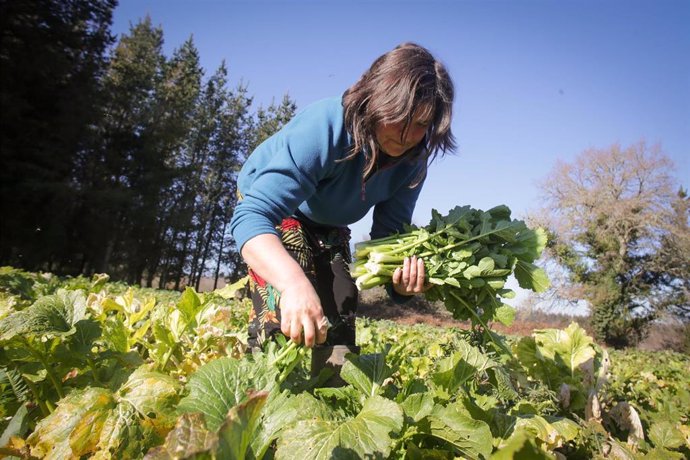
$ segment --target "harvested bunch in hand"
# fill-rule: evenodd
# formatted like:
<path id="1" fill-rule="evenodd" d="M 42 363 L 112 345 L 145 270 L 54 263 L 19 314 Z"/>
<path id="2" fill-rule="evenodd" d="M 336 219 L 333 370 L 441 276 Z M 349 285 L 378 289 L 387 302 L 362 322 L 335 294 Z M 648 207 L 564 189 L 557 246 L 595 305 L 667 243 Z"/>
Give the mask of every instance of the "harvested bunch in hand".
<path id="1" fill-rule="evenodd" d="M 515 292 L 504 287 L 508 277 L 513 274 L 522 288 L 540 292 L 548 288 L 549 281 L 544 271 L 532 263 L 541 255 L 547 240 L 545 231 L 541 228 L 529 229 L 523 221 L 510 219 L 510 210 L 505 204 L 486 211 L 477 210 L 467 206 L 454 208 L 445 217 L 433 210 L 430 224 L 421 228 L 410 226 L 407 233 L 359 243 L 355 247 L 355 262 L 352 272 L 358 288 L 362 290 L 389 283 L 396 268 L 401 267 L 405 257 L 416 256 L 423 259 L 426 269 L 427 281 L 433 286 L 424 294 L 429 301 L 441 300 L 456 319 L 464 320 L 469 319 L 484 326 L 488 321 L 497 320 L 509 324 L 514 316 L 514 309 L 502 302 L 503 298 L 509 299 L 515 297 Z"/>

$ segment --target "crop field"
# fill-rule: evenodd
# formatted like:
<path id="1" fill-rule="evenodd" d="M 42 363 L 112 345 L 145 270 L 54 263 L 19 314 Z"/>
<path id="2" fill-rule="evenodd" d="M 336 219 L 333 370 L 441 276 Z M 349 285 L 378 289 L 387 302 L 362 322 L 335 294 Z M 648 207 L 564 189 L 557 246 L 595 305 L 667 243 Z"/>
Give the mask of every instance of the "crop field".
<path id="1" fill-rule="evenodd" d="M 248 300 L 236 299 L 230 287 L 208 293 L 158 291 L 109 282 L 107 276 L 63 279 L 4 267 L 0 269 L 0 454 L 14 458 L 279 459 L 457 459 L 563 459 L 616 458 L 681 459 L 690 457 L 690 357 L 678 353 L 605 350 L 574 323 L 564 329 L 542 329 L 524 337 L 507 336 L 491 330 L 441 328 L 424 325 L 405 326 L 384 320 L 358 319 L 359 356 L 350 355 L 341 373 L 347 386 L 322 389 L 318 383 L 329 376 L 310 377 L 310 351 L 290 342 L 270 343 L 263 352 L 246 353 L 246 325 L 250 308 Z"/>

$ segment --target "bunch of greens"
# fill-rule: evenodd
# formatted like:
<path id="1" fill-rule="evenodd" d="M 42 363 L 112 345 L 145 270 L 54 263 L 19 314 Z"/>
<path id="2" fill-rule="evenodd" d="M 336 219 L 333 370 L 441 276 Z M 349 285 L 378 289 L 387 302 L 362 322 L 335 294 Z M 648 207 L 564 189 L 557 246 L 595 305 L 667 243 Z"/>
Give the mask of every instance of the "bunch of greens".
<path id="1" fill-rule="evenodd" d="M 541 254 L 547 240 L 545 231 L 541 228 L 531 229 L 522 220 L 511 220 L 509 207 L 502 205 L 486 211 L 477 210 L 467 206 L 454 208 L 445 217 L 433 210 L 430 224 L 421 228 L 409 226 L 406 233 L 360 243 L 355 246 L 355 263 L 351 274 L 355 277 L 357 287 L 362 290 L 389 283 L 396 268 L 402 267 L 405 258 L 415 256 L 424 260 L 428 283 L 432 286 L 425 294 L 429 301 L 441 300 L 456 319 L 468 320 L 485 327 L 489 321 L 498 320 L 509 326 L 514 317 L 514 309 L 501 301 L 515 297 L 515 292 L 504 287 L 508 277 L 513 274 L 522 288 L 540 292 L 549 288 L 549 281 L 544 271 L 533 263 Z"/>

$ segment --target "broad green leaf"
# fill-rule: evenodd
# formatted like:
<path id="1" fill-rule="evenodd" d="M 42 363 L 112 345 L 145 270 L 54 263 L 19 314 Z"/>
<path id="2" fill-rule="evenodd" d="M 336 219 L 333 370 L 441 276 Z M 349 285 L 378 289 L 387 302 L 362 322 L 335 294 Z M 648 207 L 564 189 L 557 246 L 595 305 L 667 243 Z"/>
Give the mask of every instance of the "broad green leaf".
<path id="1" fill-rule="evenodd" d="M 9 442 L 11 437 L 15 436 L 23 438 L 27 431 L 29 426 L 29 421 L 27 405 L 25 404 L 21 404 L 0 437 L 0 447 L 6 446 Z"/>
<path id="2" fill-rule="evenodd" d="M 481 273 L 481 275 L 487 275 L 494 270 L 495 264 L 494 260 L 490 257 L 484 257 L 479 261 L 478 265 L 477 265 Z"/>
<path id="3" fill-rule="evenodd" d="M 433 396 L 429 393 L 417 393 L 409 395 L 400 405 L 406 416 L 410 418 L 415 422 L 418 422 L 428 415 L 430 415 L 434 407 L 434 401 Z"/>
<path id="4" fill-rule="evenodd" d="M 206 458 L 210 459 L 217 447 L 218 443 L 218 435 L 207 430 L 203 420 L 203 415 L 198 414 L 184 414 L 178 420 L 175 427 L 167 436 L 164 445 L 151 449 L 144 458 L 146 460 L 170 460 L 183 458 L 186 459 L 193 458 L 197 459 L 202 458 Z"/>
<path id="5" fill-rule="evenodd" d="M 649 451 L 641 460 L 687 460 L 687 457 L 683 453 L 669 450 L 661 448 L 654 448 Z"/>
<path id="6" fill-rule="evenodd" d="M 107 347 L 115 352 L 126 353 L 129 351 L 128 334 L 126 327 L 120 318 L 116 316 L 111 316 L 104 322 L 103 329 L 102 338 Z"/>
<path id="7" fill-rule="evenodd" d="M 180 385 L 175 379 L 165 374 L 148 370 L 146 367 L 140 367 L 131 375 L 126 383 L 118 390 L 118 397 L 120 401 L 125 401 L 132 405 L 143 417 L 149 418 L 151 423 L 158 431 L 165 432 L 173 426 L 176 420 L 175 409 L 179 397 Z"/>
<path id="8" fill-rule="evenodd" d="M 564 442 L 569 442 L 577 438 L 580 432 L 580 426 L 575 422 L 567 418 L 562 417 L 544 416 L 544 418 L 558 433 L 562 438 Z"/>
<path id="9" fill-rule="evenodd" d="M 516 254 L 518 258 L 526 262 L 532 262 L 540 257 L 548 241 L 548 238 L 546 232 L 543 228 L 529 229 L 526 228 L 520 232 L 517 238 L 517 241 L 524 250 Z"/>
<path id="10" fill-rule="evenodd" d="M 481 276 L 482 275 L 482 271 L 480 267 L 476 265 L 472 265 L 470 266 L 464 270 L 463 275 L 466 279 L 470 280 Z"/>
<path id="11" fill-rule="evenodd" d="M 558 430 L 545 419 L 538 415 L 522 415 L 517 418 L 515 425 L 515 432 L 524 431 L 530 433 L 530 437 L 538 439 L 545 445 L 551 449 L 562 446 L 564 439 Z"/>
<path id="12" fill-rule="evenodd" d="M 501 304 L 495 311 L 494 315 L 496 319 L 506 326 L 510 326 L 513 324 L 516 314 L 516 309 L 506 304 Z"/>
<path id="13" fill-rule="evenodd" d="M 393 374 L 392 370 L 385 362 L 385 354 L 380 353 L 375 354 L 361 355 L 347 354 L 347 361 L 343 366 L 341 372 L 341 376 L 344 381 L 352 385 L 365 395 L 370 396 L 374 396 L 385 380 Z"/>
<path id="14" fill-rule="evenodd" d="M 487 458 L 491 454 L 492 448 L 492 435 L 488 424 L 482 421 L 471 418 L 459 404 L 450 404 L 449 406 L 435 409 L 433 413 L 428 417 L 430 434 L 449 443 L 460 452 L 463 456 L 473 459 Z"/>
<path id="15" fill-rule="evenodd" d="M 452 286 L 459 288 L 461 287 L 459 281 L 452 277 L 448 277 L 443 280 L 443 283 Z"/>
<path id="16" fill-rule="evenodd" d="M 228 284 L 222 288 L 214 290 L 213 293 L 218 295 L 225 299 L 231 299 L 235 298 L 237 291 L 244 289 L 248 285 L 249 281 L 249 276 L 245 276 L 234 283 Z"/>
<path id="17" fill-rule="evenodd" d="M 360 413 L 354 418 L 341 421 L 327 421 L 319 419 L 299 422 L 282 434 L 279 440 L 275 458 L 279 460 L 285 459 L 316 460 L 328 460 L 336 458 L 386 458 L 390 453 L 392 440 L 390 435 L 399 432 L 403 424 L 403 413 L 400 407 L 394 402 L 378 396 L 374 396 L 366 400 Z"/>
<path id="18" fill-rule="evenodd" d="M 649 430 L 648 434 L 649 440 L 653 443 L 656 448 L 673 449 L 679 448 L 685 444 L 685 440 L 682 433 L 670 422 L 658 422 L 653 424 Z"/>
<path id="19" fill-rule="evenodd" d="M 177 310 L 181 312 L 187 325 L 193 322 L 197 313 L 201 310 L 202 304 L 201 298 L 199 296 L 192 287 L 187 287 L 176 304 Z"/>
<path id="20" fill-rule="evenodd" d="M 219 437 L 219 444 L 218 457 L 233 460 L 244 460 L 247 456 L 251 440 L 253 439 L 259 420 L 261 411 L 267 399 L 268 391 L 250 393 L 246 401 L 237 405 L 230 410 L 218 433 Z"/>
<path id="21" fill-rule="evenodd" d="M 9 340 L 16 336 L 66 336 L 76 333 L 75 324 L 86 317 L 86 299 L 81 291 L 69 291 L 62 289 L 55 294 L 41 297 L 28 308 L 14 313 L 4 319 L 0 327 L 0 341 Z"/>
<path id="22" fill-rule="evenodd" d="M 556 460 L 555 456 L 540 449 L 536 444 L 531 436 L 526 433 L 522 432 L 517 432 L 504 443 L 499 446 L 495 453 L 491 455 L 490 460 L 511 460 L 515 459 L 524 460 Z"/>
<path id="23" fill-rule="evenodd" d="M 514 275 L 517 280 L 520 287 L 524 289 L 529 289 L 535 292 L 545 292 L 550 286 L 550 281 L 544 270 L 531 263 L 526 262 L 522 260 L 518 260 L 514 270 Z"/>
<path id="24" fill-rule="evenodd" d="M 487 369 L 496 366 L 495 362 L 481 352 L 478 348 L 474 347 L 463 341 L 459 343 L 458 350 L 454 352 L 448 357 L 443 359 L 439 362 L 435 371 L 430 378 L 436 385 L 444 390 L 447 394 L 452 395 L 467 381 L 473 378 Z"/>
<path id="25" fill-rule="evenodd" d="M 263 356 L 257 354 L 257 361 L 245 360 L 238 360 L 227 357 L 217 359 L 203 366 L 191 376 L 187 386 L 189 394 L 180 401 L 177 409 L 179 413 L 196 412 L 203 412 L 208 429 L 215 432 L 224 421 L 229 409 L 238 404 L 245 401 L 249 390 L 261 390 L 270 391 L 275 384 L 279 369 L 267 365 Z"/>
<path id="26" fill-rule="evenodd" d="M 596 351 L 593 345 L 593 339 L 587 335 L 586 331 L 577 324 L 573 322 L 565 330 L 555 329 L 547 329 L 535 331 L 534 335 L 536 344 L 542 356 L 546 359 L 552 360 L 557 364 L 564 367 L 569 371 L 571 376 L 575 376 L 575 371 L 582 365 L 596 357 Z"/>
<path id="27" fill-rule="evenodd" d="M 86 455 L 95 451 L 99 442 L 103 427 L 111 412 L 116 403 L 112 394 L 103 394 L 75 425 L 69 437 L 69 444 L 73 454 L 78 457 Z"/>
<path id="28" fill-rule="evenodd" d="M 72 458 L 73 454 L 70 444 L 70 436 L 73 430 L 87 414 L 95 408 L 105 410 L 114 403 L 113 396 L 110 391 L 102 388 L 91 387 L 84 390 L 75 390 L 67 396 L 59 401 L 56 410 L 38 423 L 34 431 L 26 441 L 31 447 L 31 454 L 39 458 L 58 459 Z"/>
<path id="29" fill-rule="evenodd" d="M 422 449 L 410 442 L 406 444 L 405 456 L 405 460 L 453 460 L 456 458 L 453 453 L 445 450 L 437 449 Z"/>
<path id="30" fill-rule="evenodd" d="M 498 397 L 505 401 L 511 401 L 518 398 L 518 394 L 510 379 L 510 375 L 506 369 L 501 366 L 497 366 L 487 372 L 494 377 L 496 391 Z"/>
<path id="31" fill-rule="evenodd" d="M 70 337 L 69 346 L 70 351 L 75 354 L 82 355 L 90 354 L 94 343 L 101 336 L 102 332 L 100 324 L 96 321 L 89 319 L 85 319 L 78 321 L 75 325 L 75 331 L 74 335 Z"/>
<path id="32" fill-rule="evenodd" d="M 264 408 L 264 414 L 258 430 L 252 443 L 252 452 L 260 459 L 273 441 L 279 437 L 283 430 L 300 421 L 309 419 L 332 420 L 336 418 L 334 410 L 325 403 L 315 398 L 309 393 L 301 393 L 295 396 L 289 396 L 287 392 L 278 393 L 274 392 L 268 399 Z"/>
<path id="33" fill-rule="evenodd" d="M 89 459 L 96 460 L 138 458 L 147 449 L 154 438 L 150 428 L 142 426 L 139 415 L 135 408 L 129 403 L 122 401 L 110 412 L 102 427 L 99 441 L 95 452 Z"/>

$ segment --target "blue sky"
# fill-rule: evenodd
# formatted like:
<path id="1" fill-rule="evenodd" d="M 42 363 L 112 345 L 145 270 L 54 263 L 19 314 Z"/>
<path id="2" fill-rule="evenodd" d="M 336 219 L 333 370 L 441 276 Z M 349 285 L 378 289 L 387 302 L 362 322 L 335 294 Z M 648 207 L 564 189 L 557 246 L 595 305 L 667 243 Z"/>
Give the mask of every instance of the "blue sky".
<path id="1" fill-rule="evenodd" d="M 164 30 L 166 55 L 192 35 L 208 75 L 225 59 L 233 86 L 243 80 L 257 104 L 266 105 L 287 93 L 302 107 L 321 98 L 339 94 L 358 79 L 375 58 L 404 41 L 414 41 L 430 49 L 448 68 L 457 88 L 453 129 L 460 149 L 432 165 L 413 218 L 416 224 L 427 224 L 433 207 L 444 213 L 456 205 L 468 204 L 483 209 L 506 203 L 520 219 L 539 205 L 538 183 L 545 178 L 557 160 L 569 161 L 588 148 L 604 148 L 616 143 L 626 146 L 643 139 L 651 144 L 659 143 L 675 164 L 678 182 L 690 187 L 690 1 L 653 0 L 645 1 L 465 1 L 437 0 L 319 1 L 121 0 L 114 14 L 113 33 L 121 34 L 146 14 Z M 361 240 L 368 234 L 369 217 L 352 226 L 354 240 Z"/>

